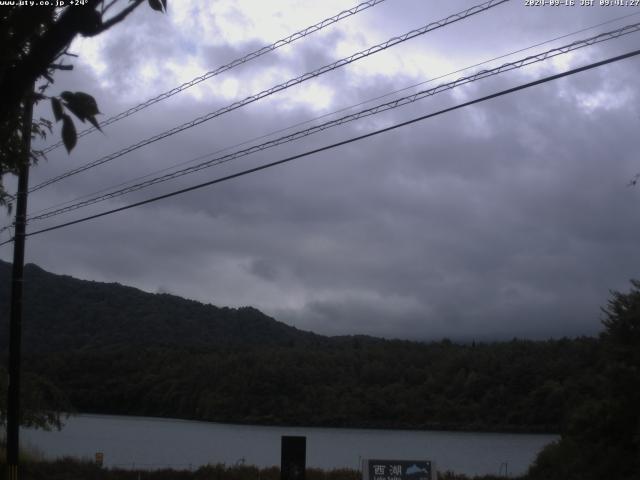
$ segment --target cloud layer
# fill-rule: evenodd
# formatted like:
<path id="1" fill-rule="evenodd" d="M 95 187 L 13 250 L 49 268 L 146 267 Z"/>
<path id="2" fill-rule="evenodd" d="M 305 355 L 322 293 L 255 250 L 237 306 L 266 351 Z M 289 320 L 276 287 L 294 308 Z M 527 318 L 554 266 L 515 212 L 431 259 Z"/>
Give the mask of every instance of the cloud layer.
<path id="1" fill-rule="evenodd" d="M 300 328 L 328 334 L 366 334 L 415 339 L 468 339 L 541 338 L 595 334 L 599 329 L 599 307 L 607 301 L 609 289 L 626 289 L 629 278 L 638 277 L 640 229 L 639 190 L 625 186 L 640 169 L 639 144 L 638 59 L 631 59 L 464 109 L 235 180 L 87 223 L 28 238 L 27 259 L 55 272 L 172 293 L 220 305 L 251 305 Z M 633 12 L 605 7 L 528 7 L 516 0 L 260 101 L 33 194 L 29 202 L 32 212 L 327 114 L 320 122 L 355 111 L 333 112 L 453 71 Z M 80 40 L 74 48 L 80 55 L 74 72 L 61 74 L 52 91 L 81 90 L 93 93 L 107 117 L 290 33 L 354 5 L 333 0 L 311 8 L 308 2 L 283 2 L 256 7 L 256 2 L 180 2 L 171 2 L 167 17 L 142 8 L 127 22 L 95 40 Z M 31 185 L 384 40 L 473 5 L 467 1 L 423 3 L 417 0 L 390 0 L 330 28 L 206 82 L 82 140 L 71 156 L 57 150 L 32 173 Z M 535 66 L 475 83 L 387 113 L 345 125 L 305 139 L 32 226 L 43 227 L 118 206 L 336 142 L 547 75 L 634 49 L 638 33 Z M 633 16 L 483 65 L 493 66 L 639 20 Z M 433 85 L 472 73 L 468 70 L 427 85 Z M 7 246 L 0 255 L 10 260 Z"/>

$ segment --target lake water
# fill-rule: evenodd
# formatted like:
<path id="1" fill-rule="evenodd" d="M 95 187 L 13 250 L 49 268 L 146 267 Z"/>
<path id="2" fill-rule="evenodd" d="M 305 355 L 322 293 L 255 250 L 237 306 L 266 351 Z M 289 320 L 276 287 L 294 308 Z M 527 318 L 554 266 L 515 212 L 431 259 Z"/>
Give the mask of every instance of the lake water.
<path id="1" fill-rule="evenodd" d="M 432 460 L 439 471 L 450 470 L 467 474 L 497 474 L 504 471 L 506 462 L 510 476 L 524 473 L 539 451 L 547 444 L 558 438 L 554 435 L 451 432 L 250 426 L 140 417 L 93 415 L 80 415 L 69 418 L 61 431 L 47 432 L 23 428 L 20 444 L 35 448 L 49 458 L 72 456 L 93 459 L 96 452 L 104 452 L 104 465 L 108 467 L 137 468 L 193 468 L 210 463 L 234 464 L 238 462 L 262 467 L 279 465 L 281 435 L 302 435 L 307 437 L 307 466 L 328 469 L 344 467 L 358 469 L 362 458 L 425 460 Z"/>

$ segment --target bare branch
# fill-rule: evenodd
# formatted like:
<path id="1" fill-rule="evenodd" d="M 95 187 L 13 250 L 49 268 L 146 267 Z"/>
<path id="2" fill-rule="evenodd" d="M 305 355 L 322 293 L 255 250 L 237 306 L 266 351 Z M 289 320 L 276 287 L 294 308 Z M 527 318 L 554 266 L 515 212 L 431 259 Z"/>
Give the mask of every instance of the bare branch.
<path id="1" fill-rule="evenodd" d="M 73 65 L 53 64 L 52 63 L 49 67 L 50 69 L 61 70 L 66 70 L 68 71 L 73 70 Z"/>
<path id="2" fill-rule="evenodd" d="M 55 56 L 54 61 L 56 61 L 61 57 L 67 55 L 65 56 L 69 56 L 77 58 L 79 56 L 76 54 L 71 53 L 68 51 L 68 47 L 61 51 Z"/>
<path id="3" fill-rule="evenodd" d="M 105 4 L 103 1 L 103 7 L 102 12 L 103 14 L 107 12 L 112 6 L 116 4 L 119 0 L 112 0 L 109 4 L 105 6 Z"/>
<path id="4" fill-rule="evenodd" d="M 134 0 L 133 3 L 124 9 L 119 13 L 105 22 L 97 29 L 91 34 L 86 36 L 94 36 L 110 28 L 118 23 L 122 21 L 140 5 L 144 0 Z"/>

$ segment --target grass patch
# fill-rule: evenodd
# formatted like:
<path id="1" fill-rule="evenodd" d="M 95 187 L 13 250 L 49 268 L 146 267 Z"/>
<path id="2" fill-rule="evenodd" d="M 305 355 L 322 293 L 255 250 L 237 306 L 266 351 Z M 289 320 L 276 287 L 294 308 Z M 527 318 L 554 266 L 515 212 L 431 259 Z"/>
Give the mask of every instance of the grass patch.
<path id="1" fill-rule="evenodd" d="M 156 470 L 125 469 L 115 468 L 103 468 L 90 461 L 71 458 L 63 458 L 52 461 L 36 460 L 28 460 L 21 467 L 21 480 L 79 480 L 83 479 L 100 480 L 280 480 L 280 471 L 279 467 L 261 468 L 250 466 L 228 466 L 221 464 L 203 466 L 193 470 L 160 469 Z M 306 470 L 306 480 L 361 480 L 361 474 L 358 470 L 346 469 L 323 470 L 311 468 Z M 439 473 L 437 480 L 500 480 L 505 477 L 489 476 L 471 477 L 450 472 Z M 0 479 L 6 479 L 6 467 L 0 473 Z"/>

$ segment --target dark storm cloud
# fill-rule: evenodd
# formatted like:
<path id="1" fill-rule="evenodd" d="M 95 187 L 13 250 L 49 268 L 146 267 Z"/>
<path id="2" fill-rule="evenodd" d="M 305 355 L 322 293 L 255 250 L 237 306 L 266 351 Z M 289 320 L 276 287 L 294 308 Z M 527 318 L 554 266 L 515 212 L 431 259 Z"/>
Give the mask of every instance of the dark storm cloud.
<path id="1" fill-rule="evenodd" d="M 179 197 L 29 239 L 29 259 L 53 271 L 170 292 L 221 305 L 253 305 L 298 327 L 330 334 L 361 333 L 413 339 L 441 338 L 480 339 L 594 334 L 599 328 L 598 307 L 606 301 L 609 289 L 625 289 L 628 279 L 638 275 L 640 227 L 637 211 L 638 191 L 625 185 L 640 168 L 637 153 L 638 61 L 629 61 L 454 112 L 412 126 Z M 40 208 L 273 131 L 426 79 L 419 74 L 395 70 L 390 62 L 364 76 L 355 64 L 305 85 L 211 121 L 33 195 L 32 208 Z M 451 13 L 450 2 L 443 2 L 432 12 L 401 9 L 380 11 L 313 39 L 207 83 L 196 97 L 184 93 L 85 139 L 71 157 L 58 151 L 34 171 L 33 183 L 233 102 L 216 89 L 225 78 L 237 79 L 240 99 L 266 71 L 278 82 L 339 58 L 333 48 L 340 42 L 383 39 Z M 221 42 L 221 25 L 210 27 L 218 37 L 199 40 L 143 11 L 134 23 L 125 25 L 92 57 L 93 67 L 80 63 L 59 88 L 94 92 L 104 112 L 116 113 L 138 98 L 177 84 L 171 65 L 191 57 L 207 65 L 225 63 L 260 44 L 253 38 L 242 44 Z M 517 46 L 611 18 L 611 12 L 575 8 L 572 18 L 567 12 L 541 13 L 512 5 L 501 13 L 465 22 L 394 51 L 396 56 L 434 52 L 434 63 L 424 66 L 430 76 L 445 73 L 436 58 L 446 57 L 453 69 L 496 54 L 505 43 Z M 217 167 L 74 214 L 68 219 L 124 204 L 297 153 L 509 87 L 558 70 L 551 66 L 484 81 L 410 106 Z M 626 51 L 627 41 L 578 56 L 576 62 Z M 314 107 L 312 84 L 331 92 L 329 107 Z M 141 67 L 145 62 L 157 69 L 145 77 Z M 458 42 L 462 33 L 484 42 Z M 100 73 L 97 63 L 105 63 L 107 73 Z M 473 4 L 461 1 L 454 10 Z"/>

